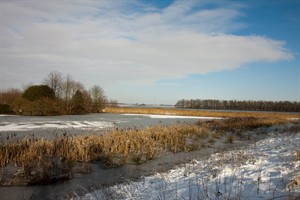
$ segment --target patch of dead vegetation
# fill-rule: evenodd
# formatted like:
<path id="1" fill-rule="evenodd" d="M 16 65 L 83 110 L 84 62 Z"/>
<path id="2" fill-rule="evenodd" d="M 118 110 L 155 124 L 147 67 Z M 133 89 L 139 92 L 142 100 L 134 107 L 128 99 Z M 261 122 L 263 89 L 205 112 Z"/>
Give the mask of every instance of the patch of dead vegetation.
<path id="1" fill-rule="evenodd" d="M 288 183 L 287 188 L 291 190 L 297 188 L 299 188 L 300 186 L 300 174 L 295 176 L 294 176 L 292 180 Z"/>

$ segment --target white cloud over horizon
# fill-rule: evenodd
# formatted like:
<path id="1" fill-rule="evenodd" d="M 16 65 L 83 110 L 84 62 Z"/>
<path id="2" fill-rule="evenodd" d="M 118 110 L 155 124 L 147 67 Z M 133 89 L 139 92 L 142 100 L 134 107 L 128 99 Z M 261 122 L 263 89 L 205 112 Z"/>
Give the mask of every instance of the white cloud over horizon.
<path id="1" fill-rule="evenodd" d="M 294 54 L 286 49 L 284 41 L 275 40 L 263 36 L 253 35 L 246 36 L 234 35 L 234 31 L 245 28 L 247 25 L 237 21 L 244 14 L 240 11 L 242 6 L 237 4 L 229 4 L 224 7 L 207 8 L 204 4 L 199 7 L 199 1 L 176 1 L 164 9 L 161 9 L 135 1 L 126 2 L 122 1 L 55 1 L 51 2 L 23 1 L 1 1 L 1 41 L 2 71 L 1 84 L 3 88 L 17 85 L 16 81 L 22 81 L 19 85 L 39 79 L 38 81 L 51 71 L 59 71 L 65 74 L 71 74 L 78 80 L 87 85 L 102 83 L 109 84 L 135 81 L 142 84 L 154 83 L 159 80 L 183 78 L 192 74 L 204 74 L 212 72 L 235 69 L 245 64 L 255 62 L 273 62 L 292 59 Z"/>

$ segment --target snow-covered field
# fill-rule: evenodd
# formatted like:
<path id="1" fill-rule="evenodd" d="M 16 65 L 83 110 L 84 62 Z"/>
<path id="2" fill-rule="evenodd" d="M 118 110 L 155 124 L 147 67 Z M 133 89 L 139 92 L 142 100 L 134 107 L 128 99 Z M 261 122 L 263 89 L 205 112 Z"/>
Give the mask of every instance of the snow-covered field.
<path id="1" fill-rule="evenodd" d="M 165 173 L 158 173 L 152 176 L 144 177 L 139 181 L 135 182 L 130 181 L 87 194 L 83 197 L 77 197 L 80 199 L 252 199 L 296 199 L 300 198 L 300 159 L 296 160 L 296 152 L 300 147 L 300 133 L 292 134 L 275 134 L 246 148 L 211 155 L 208 160 L 193 160 L 191 163 L 183 165 Z"/>

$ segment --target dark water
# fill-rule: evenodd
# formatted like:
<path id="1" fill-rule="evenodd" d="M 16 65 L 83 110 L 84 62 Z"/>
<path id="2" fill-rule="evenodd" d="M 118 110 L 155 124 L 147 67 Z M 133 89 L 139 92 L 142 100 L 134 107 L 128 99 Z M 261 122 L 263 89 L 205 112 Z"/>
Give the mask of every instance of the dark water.
<path id="1" fill-rule="evenodd" d="M 54 138 L 53 131 L 59 134 L 64 132 L 82 134 L 90 134 L 95 131 L 102 133 L 106 130 L 113 127 L 126 128 L 133 127 L 142 128 L 148 126 L 160 124 L 171 124 L 181 122 L 195 122 L 199 119 L 181 118 L 152 118 L 145 116 L 102 113 L 102 114 L 75 115 L 47 117 L 10 116 L 0 116 L 0 138 L 3 142 L 13 140 L 13 139 L 26 137 L 33 133 L 37 137 Z M 74 193 L 81 195 L 100 188 L 104 186 L 131 179 L 136 179 L 142 176 L 150 175 L 158 172 L 165 171 L 173 167 L 177 164 L 191 160 L 195 155 L 184 153 L 178 153 L 175 158 L 172 154 L 140 165 L 129 164 L 122 167 L 114 168 L 108 168 L 104 165 L 100 163 L 94 163 L 89 166 L 92 168 L 93 173 L 87 174 L 75 174 L 71 180 L 61 183 L 44 186 L 4 186 L 0 187 L 0 199 L 60 199 L 64 198 L 68 199 Z M 207 154 L 207 152 L 202 152 L 202 154 Z M 14 136 L 11 140 L 12 134 Z"/>
<path id="2" fill-rule="evenodd" d="M 140 165 L 130 164 L 121 167 L 113 168 L 107 168 L 101 164 L 94 163 L 92 164 L 93 172 L 89 174 L 76 174 L 71 180 L 61 183 L 43 186 L 8 186 L 0 187 L 0 199 L 31 199 L 35 200 L 46 199 L 70 199 L 70 197 L 78 196 L 82 196 L 85 194 L 107 186 L 121 182 L 125 182 L 129 180 L 136 180 L 142 176 L 146 176 L 154 174 L 157 172 L 161 172 L 166 171 L 181 163 L 185 163 L 190 161 L 200 155 L 198 151 L 197 156 L 192 153 L 183 153 L 172 154 L 156 159 Z M 205 151 L 201 152 L 202 157 L 208 155 L 214 151 L 213 148 Z"/>

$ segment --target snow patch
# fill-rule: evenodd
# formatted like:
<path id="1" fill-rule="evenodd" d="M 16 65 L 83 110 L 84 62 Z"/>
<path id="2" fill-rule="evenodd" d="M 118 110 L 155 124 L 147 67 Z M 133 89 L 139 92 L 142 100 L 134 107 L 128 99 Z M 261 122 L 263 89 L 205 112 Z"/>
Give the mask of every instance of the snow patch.
<path id="1" fill-rule="evenodd" d="M 209 119 L 207 120 L 214 119 L 223 119 L 225 118 L 215 117 L 207 117 L 191 116 L 187 116 L 171 115 L 161 115 L 145 114 L 124 114 L 122 115 L 133 116 L 140 116 L 152 118 L 159 119 L 167 119 L 169 118 L 174 119 L 178 119 L 176 118 L 181 119 Z"/>

